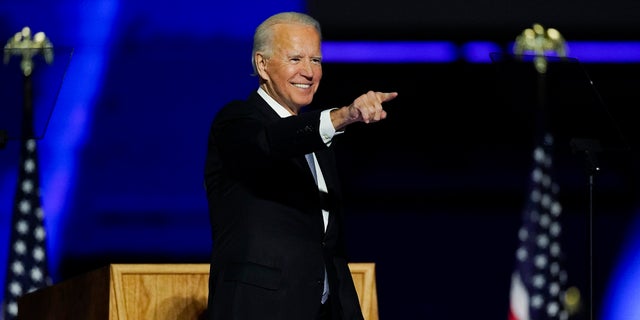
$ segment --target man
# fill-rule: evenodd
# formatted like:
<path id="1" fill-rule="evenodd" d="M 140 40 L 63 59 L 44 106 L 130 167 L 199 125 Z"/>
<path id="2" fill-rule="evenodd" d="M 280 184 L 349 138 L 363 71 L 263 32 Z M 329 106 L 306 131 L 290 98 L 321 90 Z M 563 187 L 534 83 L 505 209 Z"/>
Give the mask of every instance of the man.
<path id="1" fill-rule="evenodd" d="M 285 12 L 270 17 L 256 29 L 252 60 L 254 69 L 259 78 L 259 88 L 244 101 L 232 101 L 218 112 L 211 126 L 205 169 L 205 181 L 209 206 L 213 240 L 208 307 L 209 318 L 218 320 L 245 319 L 270 320 L 363 319 L 346 258 L 338 178 L 331 147 L 333 137 L 351 123 L 358 122 L 373 123 L 387 118 L 381 104 L 397 97 L 397 93 L 369 92 L 358 97 L 349 106 L 301 113 L 301 109 L 310 104 L 322 78 L 321 31 L 317 21 L 303 13 Z"/>

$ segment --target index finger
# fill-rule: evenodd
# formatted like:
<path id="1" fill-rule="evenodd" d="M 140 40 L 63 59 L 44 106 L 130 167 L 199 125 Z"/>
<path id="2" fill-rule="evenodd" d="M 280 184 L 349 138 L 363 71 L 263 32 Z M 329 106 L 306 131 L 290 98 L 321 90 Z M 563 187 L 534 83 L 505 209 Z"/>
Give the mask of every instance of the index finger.
<path id="1" fill-rule="evenodd" d="M 376 95 L 380 101 L 381 102 L 386 102 L 391 100 L 397 97 L 399 93 L 395 92 L 376 92 Z"/>

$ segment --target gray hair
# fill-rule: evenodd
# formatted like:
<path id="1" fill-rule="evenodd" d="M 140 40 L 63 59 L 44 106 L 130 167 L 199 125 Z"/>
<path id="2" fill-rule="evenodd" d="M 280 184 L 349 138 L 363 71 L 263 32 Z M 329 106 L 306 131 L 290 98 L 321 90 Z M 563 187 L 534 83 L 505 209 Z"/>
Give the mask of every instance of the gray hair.
<path id="1" fill-rule="evenodd" d="M 319 22 L 312 17 L 306 14 L 297 12 L 283 12 L 271 16 L 261 23 L 256 29 L 254 34 L 252 55 L 251 58 L 254 74 L 257 75 L 257 68 L 255 60 L 255 56 L 256 52 L 264 52 L 267 57 L 271 56 L 272 52 L 273 30 L 273 26 L 277 24 L 298 24 L 307 25 L 315 28 L 320 36 L 321 38 L 321 28 Z"/>

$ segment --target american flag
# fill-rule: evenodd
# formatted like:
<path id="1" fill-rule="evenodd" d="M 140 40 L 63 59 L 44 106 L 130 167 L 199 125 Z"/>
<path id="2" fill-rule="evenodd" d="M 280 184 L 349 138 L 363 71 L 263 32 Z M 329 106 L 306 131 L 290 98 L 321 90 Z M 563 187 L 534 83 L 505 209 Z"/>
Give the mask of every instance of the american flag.
<path id="1" fill-rule="evenodd" d="M 552 176 L 552 155 L 553 137 L 547 134 L 535 148 L 533 154 L 534 165 L 531 174 L 531 182 L 528 199 L 523 212 L 522 226 L 518 232 L 519 244 L 516 253 L 516 266 L 511 278 L 509 320 L 532 320 L 569 319 L 569 314 L 563 301 L 567 279 L 567 275 L 561 260 L 563 255 L 560 244 L 561 226 L 559 219 L 562 209 L 557 199 L 559 188 Z"/>
<path id="2" fill-rule="evenodd" d="M 39 186 L 39 172 L 37 162 L 36 143 L 35 139 L 28 139 L 23 142 L 21 153 L 19 176 L 15 197 L 13 212 L 9 255 L 5 283 L 5 290 L 2 315 L 5 320 L 16 319 L 18 314 L 18 300 L 22 295 L 51 284 L 47 266 L 45 233 Z"/>

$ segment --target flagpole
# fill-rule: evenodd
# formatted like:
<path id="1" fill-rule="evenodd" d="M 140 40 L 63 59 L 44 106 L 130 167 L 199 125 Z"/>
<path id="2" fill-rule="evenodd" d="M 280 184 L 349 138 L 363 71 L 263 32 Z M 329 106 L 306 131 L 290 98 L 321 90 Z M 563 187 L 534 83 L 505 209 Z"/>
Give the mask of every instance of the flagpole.
<path id="1" fill-rule="evenodd" d="M 532 54 L 532 61 L 537 73 L 537 101 L 534 158 L 534 171 L 532 175 L 533 186 L 525 212 L 523 228 L 519 234 L 521 238 L 521 245 L 517 252 L 520 274 L 516 273 L 512 279 L 509 319 L 566 319 L 580 310 L 579 290 L 574 287 L 564 289 L 566 278 L 559 263 L 561 249 L 558 243 L 552 248 L 547 243 L 549 236 L 557 239 L 560 232 L 559 223 L 556 228 L 551 227 L 553 219 L 558 219 L 561 211 L 561 205 L 553 199 L 559 188 L 553 181 L 552 173 L 553 133 L 550 124 L 550 112 L 547 99 L 547 75 L 549 53 L 562 58 L 566 57 L 567 49 L 565 40 L 557 30 L 552 28 L 546 29 L 537 23 L 531 28 L 526 29 L 515 39 L 514 52 L 517 59 L 527 59 L 526 54 Z M 592 212 L 590 207 L 589 221 L 589 317 L 593 315 L 592 262 Z M 554 292 L 549 296 L 543 297 L 540 290 L 550 282 L 554 285 L 549 285 L 547 293 Z M 536 254 L 536 260 L 532 261 L 532 254 Z M 558 306 L 555 301 L 562 302 L 562 307 Z M 538 239 L 532 243 L 534 234 Z M 546 274 L 551 275 L 549 279 L 544 278 Z M 591 184 L 594 178 L 591 174 L 590 178 Z M 546 310 L 541 307 L 546 303 Z M 550 266 L 549 261 L 553 261 Z"/>
<path id="2" fill-rule="evenodd" d="M 32 79 L 31 74 L 24 74 L 23 79 L 23 104 L 22 139 L 30 139 L 35 138 L 34 136 L 35 134 L 33 125 L 34 121 L 33 98 L 33 94 Z"/>
<path id="3" fill-rule="evenodd" d="M 39 173 L 34 125 L 35 112 L 34 108 L 32 75 L 34 67 L 33 57 L 41 53 L 48 64 L 53 60 L 53 47 L 43 32 L 37 32 L 32 39 L 30 28 L 25 27 L 8 41 L 4 48 L 4 63 L 8 64 L 12 56 L 19 56 L 21 60 L 20 65 L 23 76 L 23 89 L 22 146 L 20 156 L 20 166 L 12 218 L 10 240 L 9 257 L 6 271 L 4 300 L 2 304 L 3 319 L 9 320 L 18 318 L 18 299 L 23 295 L 51 284 L 47 267 L 44 219 L 41 203 L 39 185 Z"/>

